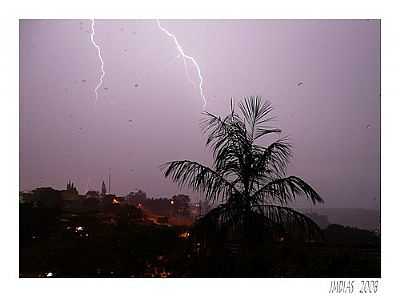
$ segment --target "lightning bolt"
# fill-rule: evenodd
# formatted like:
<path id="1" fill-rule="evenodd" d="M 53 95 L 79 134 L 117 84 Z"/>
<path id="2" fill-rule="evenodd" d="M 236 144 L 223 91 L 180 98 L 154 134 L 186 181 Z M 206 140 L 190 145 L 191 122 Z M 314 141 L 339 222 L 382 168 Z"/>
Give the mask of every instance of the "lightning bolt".
<path id="1" fill-rule="evenodd" d="M 191 56 L 187 55 L 184 51 L 182 47 L 179 43 L 175 35 L 170 32 L 165 28 L 161 25 L 160 21 L 157 18 L 157 24 L 160 30 L 166 34 L 168 36 L 173 39 L 173 40 L 178 51 L 180 55 L 183 59 L 186 75 L 189 81 L 194 85 L 196 85 L 195 84 L 191 78 L 190 78 L 187 67 L 187 60 L 190 60 L 195 67 L 199 78 L 199 88 L 201 97 L 203 101 L 203 109 L 206 107 L 207 101 L 204 95 L 203 88 L 203 76 L 202 76 L 200 68 L 196 60 Z"/>
<path id="2" fill-rule="evenodd" d="M 93 45 L 97 50 L 98 56 L 101 63 L 101 75 L 99 79 L 99 81 L 94 90 L 96 98 L 97 101 L 98 99 L 98 90 L 101 86 L 103 83 L 103 79 L 106 73 L 105 74 L 104 67 L 104 62 L 101 54 L 101 50 L 99 46 L 95 41 L 94 39 L 95 31 L 95 19 L 92 19 L 91 22 L 91 41 Z"/>

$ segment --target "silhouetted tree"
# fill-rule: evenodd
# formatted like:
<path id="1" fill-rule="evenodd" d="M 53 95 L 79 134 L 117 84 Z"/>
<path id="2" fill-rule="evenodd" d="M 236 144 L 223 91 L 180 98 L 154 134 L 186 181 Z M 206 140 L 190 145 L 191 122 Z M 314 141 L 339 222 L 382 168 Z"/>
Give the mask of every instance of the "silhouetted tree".
<path id="1" fill-rule="evenodd" d="M 207 200 L 211 202 L 219 202 L 219 205 L 197 221 L 194 226 L 194 232 L 203 238 L 212 238 L 225 241 L 236 240 L 242 243 L 260 239 L 272 234 L 272 230 L 280 230 L 280 234 L 288 234 L 292 231 L 300 230 L 310 238 L 320 234 L 318 226 L 309 218 L 303 214 L 289 207 L 287 203 L 295 201 L 300 193 L 314 204 L 324 202 L 317 192 L 308 184 L 297 176 L 286 176 L 286 169 L 291 155 L 291 146 L 286 137 L 278 139 L 266 147 L 258 143 L 263 137 L 282 133 L 279 129 L 273 128 L 268 125 L 272 118 L 270 115 L 272 110 L 270 103 L 261 100 L 261 97 L 246 97 L 239 105 L 240 114 L 236 111 L 231 101 L 231 112 L 223 118 L 207 112 L 202 123 L 203 132 L 208 135 L 206 145 L 212 147 L 214 167 L 208 167 L 197 162 L 187 160 L 167 162 L 162 168 L 165 177 L 169 177 L 181 186 L 187 186 L 196 191 L 202 192 Z"/>
<path id="2" fill-rule="evenodd" d="M 176 215 L 185 216 L 189 216 L 190 214 L 190 208 L 189 206 L 190 200 L 189 196 L 180 194 L 178 195 L 174 195 L 172 198 L 173 203 L 174 201 L 173 208 Z"/>
<path id="3" fill-rule="evenodd" d="M 60 208 L 62 205 L 62 201 L 61 192 L 50 187 L 42 187 L 32 190 L 33 194 L 33 199 L 39 207 L 44 208 Z"/>

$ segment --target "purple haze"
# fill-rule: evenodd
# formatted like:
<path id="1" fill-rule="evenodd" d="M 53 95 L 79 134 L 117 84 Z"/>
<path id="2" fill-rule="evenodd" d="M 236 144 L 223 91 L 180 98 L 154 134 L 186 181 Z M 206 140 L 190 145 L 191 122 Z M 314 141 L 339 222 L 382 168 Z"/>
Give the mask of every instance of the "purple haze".
<path id="1" fill-rule="evenodd" d="M 198 89 L 187 80 L 182 60 L 172 40 L 161 31 L 154 20 L 96 20 L 96 41 L 102 50 L 106 74 L 96 103 L 94 90 L 101 72 L 97 52 L 90 40 L 90 20 L 20 20 L 20 190 L 28 190 L 41 186 L 64 188 L 68 179 L 74 181 L 80 192 L 99 188 L 103 179 L 107 182 L 108 168 L 112 171 L 112 191 L 123 195 L 140 187 L 151 197 L 169 197 L 178 192 L 189 193 L 194 200 L 199 196 L 185 189 L 181 191 L 161 174 L 159 165 L 169 160 L 191 159 L 209 163 L 212 155 L 204 147 L 205 140 L 200 131 L 199 124 L 202 102 Z M 237 101 L 245 95 L 261 95 L 273 104 L 277 127 L 281 128 L 294 145 L 294 156 L 289 169 L 289 174 L 299 175 L 315 187 L 326 201 L 325 207 L 354 207 L 377 208 L 380 197 L 380 21 L 353 20 L 203 20 L 199 21 L 162 21 L 163 26 L 176 35 L 186 53 L 196 58 L 202 70 L 208 111 L 225 114 L 228 110 L 231 96 Z M 195 70 L 189 63 L 189 72 L 194 82 L 198 82 Z"/>

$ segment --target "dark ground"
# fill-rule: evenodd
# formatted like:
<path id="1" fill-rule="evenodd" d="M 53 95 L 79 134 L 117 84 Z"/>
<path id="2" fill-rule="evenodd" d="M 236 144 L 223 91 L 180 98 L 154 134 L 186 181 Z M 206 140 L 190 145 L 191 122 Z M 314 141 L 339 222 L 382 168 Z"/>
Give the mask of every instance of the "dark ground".
<path id="1" fill-rule="evenodd" d="M 137 209 L 126 207 L 112 208 L 103 212 L 68 213 L 57 209 L 34 207 L 28 204 L 20 204 L 20 277 L 45 277 L 49 274 L 54 277 L 380 277 L 380 238 L 373 232 L 337 225 L 330 225 L 323 230 L 325 240 L 319 243 L 279 242 L 269 243 L 255 247 L 247 256 L 239 256 L 228 248 L 213 256 L 199 257 L 197 243 L 182 235 L 188 228 L 154 224 L 144 221 Z"/>

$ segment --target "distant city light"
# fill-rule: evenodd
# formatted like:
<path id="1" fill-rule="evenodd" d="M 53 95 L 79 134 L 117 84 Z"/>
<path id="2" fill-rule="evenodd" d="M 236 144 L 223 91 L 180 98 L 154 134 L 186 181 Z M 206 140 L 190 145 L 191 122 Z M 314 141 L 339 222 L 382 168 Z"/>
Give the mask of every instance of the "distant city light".
<path id="1" fill-rule="evenodd" d="M 53 275 L 53 273 L 52 272 L 48 272 L 46 275 L 46 277 L 52 277 Z"/>
<path id="2" fill-rule="evenodd" d="M 172 206 L 174 204 L 174 200 L 170 200 L 172 201 L 170 202 Z"/>
<path id="3" fill-rule="evenodd" d="M 79 226 L 75 228 L 75 232 L 78 232 L 83 231 L 84 228 L 81 226 Z"/>
<path id="4" fill-rule="evenodd" d="M 171 275 L 171 273 L 169 272 L 163 271 L 158 275 L 162 278 L 165 278 Z"/>
<path id="5" fill-rule="evenodd" d="M 184 232 L 178 235 L 180 236 L 178 237 L 186 239 L 189 238 L 190 234 L 189 232 Z"/>

